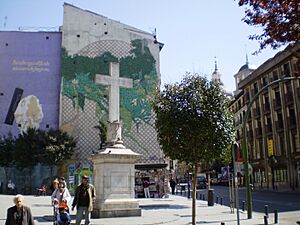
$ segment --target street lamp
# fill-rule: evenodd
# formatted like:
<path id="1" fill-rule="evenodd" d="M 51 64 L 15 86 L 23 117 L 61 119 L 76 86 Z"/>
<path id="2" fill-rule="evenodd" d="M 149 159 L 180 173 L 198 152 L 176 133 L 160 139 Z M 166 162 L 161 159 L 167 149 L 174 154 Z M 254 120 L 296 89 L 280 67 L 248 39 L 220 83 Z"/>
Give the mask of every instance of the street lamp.
<path id="1" fill-rule="evenodd" d="M 272 154 L 269 158 L 270 168 L 271 166 L 272 181 L 272 188 L 274 191 L 275 187 L 275 180 L 274 171 L 274 167 L 277 162 L 276 157 L 273 155 Z"/>

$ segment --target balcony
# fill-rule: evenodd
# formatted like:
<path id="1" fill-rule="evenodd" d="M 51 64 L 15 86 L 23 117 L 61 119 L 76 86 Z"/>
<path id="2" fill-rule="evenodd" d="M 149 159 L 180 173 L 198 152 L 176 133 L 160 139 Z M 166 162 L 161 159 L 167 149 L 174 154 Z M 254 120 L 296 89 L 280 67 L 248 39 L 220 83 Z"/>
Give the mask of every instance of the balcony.
<path id="1" fill-rule="evenodd" d="M 284 130 L 284 127 L 282 119 L 281 121 L 277 121 L 275 122 L 276 130 L 279 132 Z"/>
<path id="2" fill-rule="evenodd" d="M 294 103 L 293 100 L 293 96 L 292 92 L 289 92 L 285 94 L 285 97 L 286 105 L 290 105 Z"/>
<path id="3" fill-rule="evenodd" d="M 249 140 L 253 140 L 253 131 L 251 130 L 249 131 L 247 131 L 247 139 Z"/>
<path id="4" fill-rule="evenodd" d="M 262 137 L 262 129 L 260 128 L 256 128 L 255 131 L 256 138 L 258 138 Z"/>
<path id="5" fill-rule="evenodd" d="M 261 113 L 260 115 L 260 110 L 261 109 L 257 108 L 253 110 L 254 118 L 256 118 L 260 117 Z"/>
<path id="6" fill-rule="evenodd" d="M 293 129 L 296 128 L 296 119 L 293 115 L 293 117 L 289 117 L 287 118 L 288 124 L 289 129 Z"/>
<path id="7" fill-rule="evenodd" d="M 267 135 L 268 135 L 272 134 L 273 130 L 272 129 L 272 124 L 269 124 L 265 126 L 265 131 Z"/>
<path id="8" fill-rule="evenodd" d="M 247 122 L 250 122 L 252 119 L 252 115 L 251 110 L 248 115 Z"/>
<path id="9" fill-rule="evenodd" d="M 264 113 L 265 114 L 271 113 L 270 112 L 270 105 L 271 104 L 267 103 L 263 105 Z"/>
<path id="10" fill-rule="evenodd" d="M 246 92 L 244 96 L 244 104 L 248 103 L 250 101 L 250 97 L 248 92 Z"/>
<path id="11" fill-rule="evenodd" d="M 277 99 L 273 100 L 274 109 L 277 110 L 281 109 L 281 100 L 276 98 Z"/>

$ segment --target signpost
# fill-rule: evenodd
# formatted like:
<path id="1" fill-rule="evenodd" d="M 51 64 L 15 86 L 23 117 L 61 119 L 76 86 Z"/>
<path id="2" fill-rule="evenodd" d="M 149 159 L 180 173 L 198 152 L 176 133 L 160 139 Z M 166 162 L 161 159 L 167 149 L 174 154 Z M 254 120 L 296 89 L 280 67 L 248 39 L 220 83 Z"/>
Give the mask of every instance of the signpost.
<path id="1" fill-rule="evenodd" d="M 237 172 L 241 173 L 243 176 L 245 172 L 244 167 L 244 163 L 242 162 L 235 162 L 235 165 Z M 248 171 L 250 175 L 253 173 L 253 168 L 250 163 L 249 165 L 248 163 Z"/>

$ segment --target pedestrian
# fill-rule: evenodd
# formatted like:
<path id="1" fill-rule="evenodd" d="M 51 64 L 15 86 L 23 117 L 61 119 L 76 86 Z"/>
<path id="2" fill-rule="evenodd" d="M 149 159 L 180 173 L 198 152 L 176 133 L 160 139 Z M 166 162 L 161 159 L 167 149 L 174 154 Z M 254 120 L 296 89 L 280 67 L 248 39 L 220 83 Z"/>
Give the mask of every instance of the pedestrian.
<path id="1" fill-rule="evenodd" d="M 143 184 L 143 186 L 145 198 L 150 198 L 149 185 L 150 187 L 149 181 L 146 179 L 144 179 Z"/>
<path id="2" fill-rule="evenodd" d="M 77 206 L 76 219 L 76 225 L 80 225 L 83 218 L 83 214 L 85 215 L 84 220 L 85 218 L 85 225 L 90 225 L 91 212 L 93 209 L 93 204 L 95 200 L 96 196 L 96 194 L 95 189 L 93 185 L 89 183 L 88 177 L 85 175 L 83 175 L 81 184 L 76 188 L 74 198 L 72 205 L 72 211 L 74 210 L 75 206 Z"/>
<path id="3" fill-rule="evenodd" d="M 55 179 L 54 179 L 50 188 L 50 189 L 53 194 L 53 190 L 54 191 L 58 188 L 58 184 L 59 182 L 57 178 Z"/>
<path id="4" fill-rule="evenodd" d="M 175 190 L 176 184 L 175 180 L 172 178 L 171 178 L 170 182 L 170 186 L 172 191 L 173 196 L 175 194 Z"/>
<path id="5" fill-rule="evenodd" d="M 59 181 L 58 179 L 59 182 L 64 182 L 65 183 L 65 187 L 67 187 L 67 185 L 66 181 L 64 177 L 59 177 Z"/>
<path id="6" fill-rule="evenodd" d="M 21 195 L 19 194 L 14 197 L 13 201 L 15 205 L 16 206 L 10 207 L 7 211 L 7 216 L 6 220 L 5 225 L 35 225 L 31 212 L 30 208 L 24 205 L 23 206 L 24 197 Z"/>
<path id="7" fill-rule="evenodd" d="M 68 189 L 66 187 L 66 182 L 62 181 L 59 181 L 58 186 L 59 187 L 55 189 L 51 196 L 51 198 L 53 205 L 56 205 L 62 203 L 68 204 L 71 199 L 71 196 Z"/>
<path id="8" fill-rule="evenodd" d="M 9 180 L 7 185 L 8 193 L 11 194 L 15 194 L 15 184 L 10 180 Z"/>
<path id="9" fill-rule="evenodd" d="M 61 204 L 59 207 L 59 212 L 57 216 L 57 221 L 59 225 L 69 225 L 71 223 L 71 219 L 69 213 L 66 208 L 66 204 L 65 206 Z"/>

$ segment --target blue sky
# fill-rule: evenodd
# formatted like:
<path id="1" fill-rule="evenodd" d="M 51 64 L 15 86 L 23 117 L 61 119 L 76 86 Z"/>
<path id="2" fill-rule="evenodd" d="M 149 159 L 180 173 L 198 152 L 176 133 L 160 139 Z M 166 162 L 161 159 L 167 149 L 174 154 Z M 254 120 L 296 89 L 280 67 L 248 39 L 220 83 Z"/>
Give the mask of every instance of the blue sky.
<path id="1" fill-rule="evenodd" d="M 136 0 L 73 0 L 69 1 L 55 0 L 1 0 L 0 15 L 0 30 L 17 30 L 21 27 L 55 27 L 57 31 L 59 27 L 63 22 L 63 3 L 65 2 L 90 11 L 106 16 L 110 18 L 146 31 L 151 32 L 156 28 L 158 41 L 163 42 L 165 45 L 161 52 L 160 59 L 162 84 L 167 83 L 172 83 L 180 81 L 186 72 L 194 72 L 206 75 L 210 80 L 210 76 L 214 69 L 214 57 L 217 57 L 218 69 L 222 76 L 221 78 L 226 88 L 233 90 L 235 89 L 235 84 L 233 76 L 246 61 L 246 51 L 248 54 L 250 64 L 258 66 L 275 55 L 278 52 L 270 49 L 265 50 L 257 56 L 250 54 L 259 48 L 258 42 L 249 40 L 248 36 L 252 34 L 261 32 L 260 28 L 251 27 L 241 21 L 244 13 L 244 8 L 238 6 L 238 0 L 188 0 L 184 1 L 164 0 L 154 0 L 150 1 Z"/>

